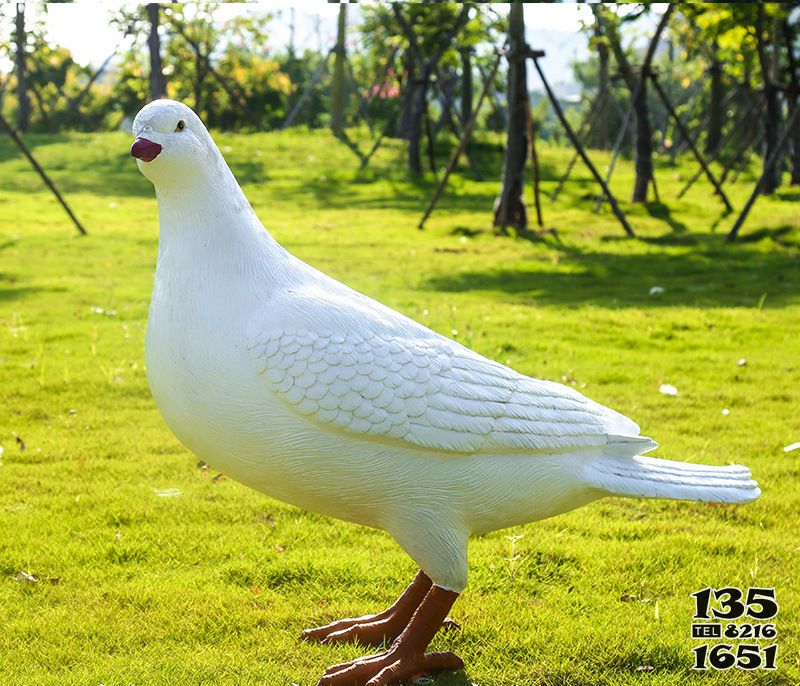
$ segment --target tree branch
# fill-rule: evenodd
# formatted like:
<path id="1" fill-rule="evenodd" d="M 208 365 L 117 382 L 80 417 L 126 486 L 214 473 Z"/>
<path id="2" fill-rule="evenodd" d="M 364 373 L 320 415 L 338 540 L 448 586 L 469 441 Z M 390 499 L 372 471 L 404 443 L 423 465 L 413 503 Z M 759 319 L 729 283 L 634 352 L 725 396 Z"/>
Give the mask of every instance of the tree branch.
<path id="1" fill-rule="evenodd" d="M 470 7 L 468 4 L 464 4 L 459 15 L 450 30 L 440 42 L 437 51 L 433 53 L 429 59 L 425 60 L 413 29 L 401 11 L 399 3 L 394 2 L 392 6 L 393 13 L 409 43 L 413 57 L 423 69 L 426 68 L 430 71 L 434 69 L 456 35 L 461 30 L 468 20 Z"/>
<path id="2" fill-rule="evenodd" d="M 435 67 L 441 58 L 445 50 L 449 48 L 450 44 L 457 34 L 469 19 L 469 12 L 470 8 L 469 4 L 465 3 L 456 21 L 450 31 L 441 42 L 437 51 L 428 61 L 429 68 Z"/>
<path id="3" fill-rule="evenodd" d="M 392 3 L 392 4 L 392 9 L 395 17 L 400 25 L 401 29 L 409 42 L 410 49 L 415 60 L 422 66 L 425 61 L 415 35 L 413 29 L 401 11 L 399 3 Z"/>

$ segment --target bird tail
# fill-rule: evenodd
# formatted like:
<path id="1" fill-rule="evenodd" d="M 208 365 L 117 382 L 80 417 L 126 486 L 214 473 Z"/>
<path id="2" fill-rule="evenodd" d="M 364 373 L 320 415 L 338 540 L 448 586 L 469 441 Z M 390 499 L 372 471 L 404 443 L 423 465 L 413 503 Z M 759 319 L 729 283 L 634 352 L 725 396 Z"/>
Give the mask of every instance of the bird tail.
<path id="1" fill-rule="evenodd" d="M 721 466 L 710 466 L 646 457 L 639 455 L 632 458 L 605 454 L 586 465 L 585 477 L 590 484 L 613 495 L 637 497 L 662 498 L 709 502 L 742 503 L 753 501 L 758 498 L 761 492 L 756 481 L 752 480 L 749 469 L 741 465 Z"/>

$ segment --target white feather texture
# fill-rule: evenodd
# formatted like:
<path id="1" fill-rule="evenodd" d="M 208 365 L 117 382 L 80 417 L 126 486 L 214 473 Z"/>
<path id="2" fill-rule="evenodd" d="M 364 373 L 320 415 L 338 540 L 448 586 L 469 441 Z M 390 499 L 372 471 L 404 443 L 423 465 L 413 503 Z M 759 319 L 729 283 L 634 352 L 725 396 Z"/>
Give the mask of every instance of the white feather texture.
<path id="1" fill-rule="evenodd" d="M 231 477 L 281 500 L 335 517 L 388 530 L 437 585 L 460 592 L 467 580 L 467 545 L 470 536 L 559 514 L 609 494 L 734 502 L 753 501 L 760 493 L 745 467 L 710 467 L 639 457 L 656 446 L 634 422 L 561 384 L 529 378 L 483 357 L 326 276 L 287 253 L 264 230 L 201 121 L 183 104 L 163 99 L 144 107 L 133 124 L 134 134 L 161 144 L 163 151 L 151 162 L 139 162 L 140 169 L 155 184 L 159 205 L 159 253 L 146 339 L 147 376 L 155 399 L 168 425 L 190 450 Z M 176 131 L 176 121 L 185 120 L 185 128 Z"/>

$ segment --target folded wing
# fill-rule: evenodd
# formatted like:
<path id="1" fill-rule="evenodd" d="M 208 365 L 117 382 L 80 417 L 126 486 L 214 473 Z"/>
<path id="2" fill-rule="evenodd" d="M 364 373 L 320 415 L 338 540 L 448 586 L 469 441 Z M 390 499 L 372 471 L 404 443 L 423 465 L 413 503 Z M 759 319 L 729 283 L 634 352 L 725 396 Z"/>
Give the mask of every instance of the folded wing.
<path id="1" fill-rule="evenodd" d="M 297 412 L 326 427 L 358 436 L 453 453 L 552 453 L 613 444 L 616 454 L 639 454 L 655 447 L 653 442 L 640 436 L 636 423 L 561 384 L 529 378 L 477 354 L 452 341 L 435 335 L 427 337 L 402 336 L 395 332 L 363 330 L 345 332 L 285 326 L 258 330 L 248 344 L 257 368 L 273 391 Z"/>

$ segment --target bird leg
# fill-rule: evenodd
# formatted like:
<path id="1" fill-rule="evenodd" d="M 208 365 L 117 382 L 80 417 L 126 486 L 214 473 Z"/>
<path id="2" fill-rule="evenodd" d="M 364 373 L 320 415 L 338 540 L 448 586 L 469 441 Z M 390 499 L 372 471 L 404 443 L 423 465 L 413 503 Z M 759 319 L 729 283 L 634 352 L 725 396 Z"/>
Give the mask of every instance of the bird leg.
<path id="1" fill-rule="evenodd" d="M 448 612 L 459 595 L 455 592 L 433 585 L 411 618 L 407 626 L 387 650 L 383 653 L 358 659 L 348 663 L 337 664 L 329 668 L 318 682 L 316 686 L 393 686 L 414 681 L 425 675 L 448 671 L 456 671 L 463 668 L 463 661 L 452 652 L 425 653 L 425 650 L 446 618 Z"/>
<path id="2" fill-rule="evenodd" d="M 340 620 L 325 626 L 303 630 L 300 639 L 318 641 L 326 644 L 343 641 L 356 641 L 365 645 L 379 646 L 387 641 L 393 641 L 406 627 L 415 611 L 419 607 L 432 585 L 431 580 L 421 570 L 403 593 L 392 606 L 378 614 Z"/>

